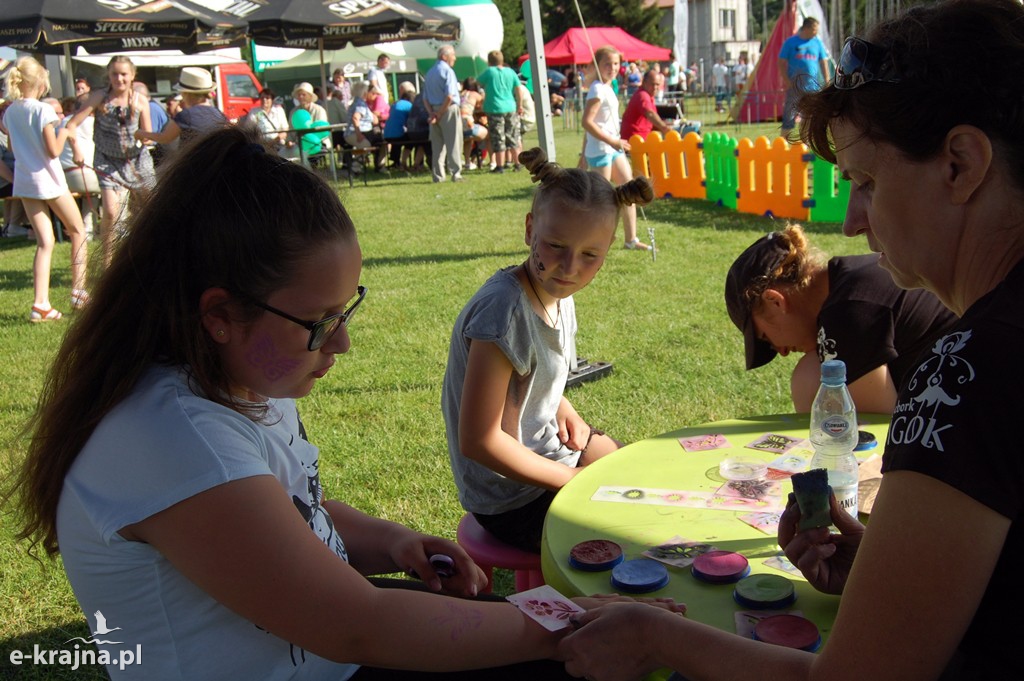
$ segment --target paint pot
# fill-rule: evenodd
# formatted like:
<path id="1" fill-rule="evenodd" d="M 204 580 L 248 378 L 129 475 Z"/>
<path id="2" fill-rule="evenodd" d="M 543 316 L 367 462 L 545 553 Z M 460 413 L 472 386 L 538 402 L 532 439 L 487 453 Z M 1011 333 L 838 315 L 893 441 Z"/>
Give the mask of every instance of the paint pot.
<path id="1" fill-rule="evenodd" d="M 612 587 L 617 590 L 630 593 L 644 593 L 657 590 L 668 584 L 669 576 L 667 569 L 663 564 L 650 559 L 640 558 L 625 561 L 612 568 L 611 583 Z"/>
<path id="2" fill-rule="evenodd" d="M 762 460 L 754 457 L 740 455 L 724 458 L 719 467 L 719 473 L 727 481 L 743 481 L 760 480 L 766 478 L 768 465 Z"/>
<path id="3" fill-rule="evenodd" d="M 765 618 L 756 623 L 754 630 L 754 639 L 768 643 L 813 652 L 821 646 L 821 639 L 816 625 L 809 620 L 795 615 L 783 614 Z"/>
<path id="4" fill-rule="evenodd" d="M 792 605 L 796 598 L 795 590 L 792 582 L 783 576 L 771 574 L 755 574 L 746 577 L 737 582 L 733 595 L 736 602 L 743 607 L 751 609 L 782 609 Z"/>
<path id="5" fill-rule="evenodd" d="M 740 554 L 728 551 L 714 550 L 701 555 L 694 559 L 691 570 L 694 577 L 701 581 L 719 584 L 736 582 L 749 574 L 750 570 L 748 560 Z"/>
<path id="6" fill-rule="evenodd" d="M 570 550 L 569 562 L 570 566 L 579 570 L 594 572 L 609 570 L 624 561 L 623 549 L 616 543 L 609 540 L 596 539 L 578 543 Z"/>
<path id="7" fill-rule="evenodd" d="M 877 446 L 877 439 L 872 433 L 865 431 L 858 431 L 858 442 L 853 451 L 860 451 L 872 449 Z"/>

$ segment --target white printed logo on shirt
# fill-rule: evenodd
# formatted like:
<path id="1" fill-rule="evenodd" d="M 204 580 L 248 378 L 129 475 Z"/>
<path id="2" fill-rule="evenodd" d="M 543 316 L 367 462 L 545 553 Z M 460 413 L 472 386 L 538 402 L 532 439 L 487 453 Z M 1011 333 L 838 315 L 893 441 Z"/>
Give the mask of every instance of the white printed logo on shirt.
<path id="1" fill-rule="evenodd" d="M 965 330 L 946 335 L 936 341 L 929 356 L 924 360 L 907 383 L 905 394 L 910 395 L 909 399 L 897 403 L 889 431 L 888 443 L 897 445 L 919 443 L 923 447 L 943 452 L 942 432 L 953 427 L 944 416 L 944 407 L 954 407 L 960 403 L 962 386 L 974 380 L 976 374 L 972 365 L 962 357 L 962 353 L 971 337 L 971 330 Z"/>

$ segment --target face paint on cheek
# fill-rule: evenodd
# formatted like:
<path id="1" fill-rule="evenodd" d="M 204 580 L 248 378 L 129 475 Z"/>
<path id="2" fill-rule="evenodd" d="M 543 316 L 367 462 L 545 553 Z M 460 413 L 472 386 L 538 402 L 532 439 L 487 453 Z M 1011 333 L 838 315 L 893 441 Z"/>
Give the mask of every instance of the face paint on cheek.
<path id="1" fill-rule="evenodd" d="M 538 251 L 539 250 L 535 241 L 531 245 L 531 262 L 534 266 L 535 272 L 538 275 L 546 269 L 543 262 L 541 260 Z"/>
<path id="2" fill-rule="evenodd" d="M 246 361 L 254 368 L 261 370 L 267 380 L 276 381 L 293 372 L 300 364 L 300 360 L 287 359 L 279 353 L 270 337 L 264 334 L 257 338 L 246 355 Z"/>

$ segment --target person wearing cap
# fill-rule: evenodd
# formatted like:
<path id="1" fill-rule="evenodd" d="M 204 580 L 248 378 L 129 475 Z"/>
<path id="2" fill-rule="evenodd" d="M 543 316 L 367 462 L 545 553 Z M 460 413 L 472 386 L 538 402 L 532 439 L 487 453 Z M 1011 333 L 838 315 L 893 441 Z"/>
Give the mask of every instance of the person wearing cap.
<path id="1" fill-rule="evenodd" d="M 182 95 L 182 109 L 166 125 L 161 132 L 136 132 L 136 139 L 154 141 L 160 144 L 168 144 L 180 138 L 185 143 L 203 133 L 229 124 L 227 118 L 213 105 L 212 94 L 216 88 L 210 71 L 200 67 L 184 67 L 179 74 L 179 81 L 173 88 Z"/>
<path id="2" fill-rule="evenodd" d="M 758 239 L 739 256 L 727 274 L 725 297 L 730 319 L 743 332 L 747 370 L 768 364 L 777 354 L 785 356 L 792 352 L 806 353 L 797 363 L 791 379 L 791 396 L 797 412 L 808 412 L 820 382 L 820 363 L 832 358 L 846 362 L 848 386 L 859 412 L 891 413 L 898 389 L 918 368 L 919 357 L 940 334 L 955 324 L 956 318 L 932 293 L 919 289 L 907 291 L 897 287 L 888 274 L 877 266 L 877 255 L 828 257 L 810 246 L 802 229 L 794 224 Z"/>

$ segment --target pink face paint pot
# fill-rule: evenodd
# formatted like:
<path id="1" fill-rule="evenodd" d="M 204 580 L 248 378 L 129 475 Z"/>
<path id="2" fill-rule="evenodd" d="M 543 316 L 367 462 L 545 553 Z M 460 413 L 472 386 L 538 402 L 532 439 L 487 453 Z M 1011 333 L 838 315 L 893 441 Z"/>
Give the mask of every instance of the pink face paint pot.
<path id="1" fill-rule="evenodd" d="M 746 558 L 740 554 L 728 551 L 714 550 L 703 554 L 694 559 L 691 570 L 693 576 L 699 580 L 710 583 L 733 583 L 748 575 L 750 571 L 749 564 Z"/>
<path id="2" fill-rule="evenodd" d="M 795 589 L 792 582 L 783 576 L 771 574 L 755 574 L 746 577 L 737 582 L 733 595 L 735 600 L 740 606 L 750 609 L 783 609 L 791 605 L 796 599 Z"/>
<path id="3" fill-rule="evenodd" d="M 608 570 L 623 562 L 624 556 L 621 547 L 616 543 L 609 540 L 597 539 L 578 543 L 570 550 L 569 562 L 570 566 L 583 571 L 596 572 Z"/>
<path id="4" fill-rule="evenodd" d="M 784 614 L 768 617 L 759 621 L 754 628 L 754 639 L 768 643 L 813 652 L 821 646 L 821 639 L 816 625 L 808 619 L 794 615 Z"/>
<path id="5" fill-rule="evenodd" d="M 665 566 L 661 563 L 650 559 L 642 558 L 624 561 L 612 569 L 611 584 L 613 588 L 619 591 L 631 593 L 645 593 L 659 589 L 668 584 L 669 580 L 669 575 Z"/>

